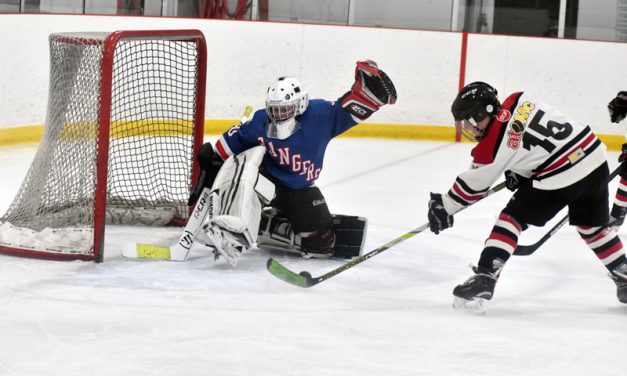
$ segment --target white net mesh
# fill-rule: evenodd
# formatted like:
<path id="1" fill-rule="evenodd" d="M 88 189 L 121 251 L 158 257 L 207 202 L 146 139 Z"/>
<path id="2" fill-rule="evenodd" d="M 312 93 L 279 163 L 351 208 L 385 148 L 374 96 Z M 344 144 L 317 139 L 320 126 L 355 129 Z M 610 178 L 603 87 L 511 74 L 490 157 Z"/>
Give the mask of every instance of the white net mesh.
<path id="1" fill-rule="evenodd" d="M 107 34 L 97 33 L 51 34 L 50 41 L 50 86 L 47 117 L 43 137 L 34 160 L 14 201 L 0 221 L 0 248 L 13 247 L 63 253 L 89 253 L 93 251 L 93 239 L 96 189 L 99 184 L 107 184 L 107 220 L 117 224 L 165 225 L 175 220 L 184 221 L 188 218 L 186 203 L 190 188 L 194 150 L 195 122 L 199 60 L 197 42 L 162 40 L 153 38 L 121 40 L 115 48 L 111 85 L 110 125 L 100 123 L 102 85 L 107 85 L 102 73 L 103 50 Z M 103 170 L 98 159 L 99 145 L 99 129 L 109 125 L 107 180 L 102 179 Z"/>

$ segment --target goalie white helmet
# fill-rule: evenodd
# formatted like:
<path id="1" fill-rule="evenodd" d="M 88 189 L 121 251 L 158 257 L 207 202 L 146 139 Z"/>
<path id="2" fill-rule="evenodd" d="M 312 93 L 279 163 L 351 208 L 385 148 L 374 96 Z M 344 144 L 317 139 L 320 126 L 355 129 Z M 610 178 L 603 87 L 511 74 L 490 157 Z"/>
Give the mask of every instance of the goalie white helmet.
<path id="1" fill-rule="evenodd" d="M 295 117 L 305 112 L 308 105 L 308 94 L 303 88 L 299 81 L 292 77 L 280 77 L 272 84 L 267 88 L 266 103 L 266 111 L 273 124 L 281 128 L 288 128 L 295 132 Z"/>

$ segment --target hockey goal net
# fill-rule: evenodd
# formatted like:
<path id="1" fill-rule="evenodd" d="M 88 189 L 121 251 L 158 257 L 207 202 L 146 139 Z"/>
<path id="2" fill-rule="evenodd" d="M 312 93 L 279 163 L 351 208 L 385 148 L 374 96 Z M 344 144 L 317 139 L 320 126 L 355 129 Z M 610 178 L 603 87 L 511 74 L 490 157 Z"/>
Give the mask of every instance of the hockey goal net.
<path id="1" fill-rule="evenodd" d="M 132 225 L 183 225 L 188 217 L 187 198 L 198 173 L 194 155 L 202 143 L 203 133 L 206 65 L 206 46 L 202 32 L 195 30 L 167 30 L 163 31 L 120 31 L 112 33 L 64 33 L 50 35 L 50 82 L 47 114 L 43 136 L 34 159 L 14 200 L 0 221 L 0 252 L 31 257 L 65 260 L 76 259 L 102 261 L 105 223 Z"/>

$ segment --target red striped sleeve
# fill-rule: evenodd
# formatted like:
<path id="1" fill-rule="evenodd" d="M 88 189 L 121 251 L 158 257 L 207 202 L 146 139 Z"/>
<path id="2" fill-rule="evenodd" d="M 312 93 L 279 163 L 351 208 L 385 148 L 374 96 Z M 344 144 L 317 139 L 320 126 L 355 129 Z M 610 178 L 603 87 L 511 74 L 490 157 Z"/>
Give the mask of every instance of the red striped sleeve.
<path id="1" fill-rule="evenodd" d="M 224 142 L 222 138 L 220 138 L 216 143 L 216 149 L 218 153 L 223 160 L 227 160 L 232 154 L 232 153 L 228 147 L 228 146 L 225 147 L 223 142 Z"/>

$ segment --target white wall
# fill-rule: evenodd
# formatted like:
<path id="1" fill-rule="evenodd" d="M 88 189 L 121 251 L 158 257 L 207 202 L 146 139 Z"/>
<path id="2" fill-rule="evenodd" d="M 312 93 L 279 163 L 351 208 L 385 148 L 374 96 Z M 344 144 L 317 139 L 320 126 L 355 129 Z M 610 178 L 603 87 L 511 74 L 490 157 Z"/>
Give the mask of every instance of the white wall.
<path id="1" fill-rule="evenodd" d="M 312 97 L 336 99 L 352 85 L 355 60 L 369 58 L 376 60 L 395 82 L 399 95 L 398 103 L 375 114 L 368 122 L 412 124 L 451 125 L 450 105 L 458 89 L 461 33 L 375 28 L 168 18 L 50 15 L 0 15 L 0 127 L 44 123 L 48 90 L 48 35 L 53 32 L 70 31 L 110 31 L 126 29 L 171 29 L 196 28 L 203 31 L 207 39 L 209 60 L 208 64 L 206 118 L 238 118 L 246 104 L 262 107 L 267 83 L 281 75 L 294 75 L 300 78 Z M 556 104 L 566 113 L 592 125 L 600 133 L 621 133 L 622 129 L 608 124 L 606 103 L 618 90 L 627 89 L 627 71 L 623 68 L 627 57 L 627 44 L 484 35 L 471 34 L 469 38 L 467 73 L 467 82 L 480 79 L 493 83 L 503 95 L 512 91 L 525 90 L 536 92 L 545 101 Z"/>
<path id="2" fill-rule="evenodd" d="M 480 35 L 471 35 L 468 47 L 469 54 L 466 81 L 483 80 L 493 83 L 500 93 L 501 98 L 514 91 L 526 91 L 551 104 L 575 119 L 592 126 L 598 133 L 621 134 L 625 132 L 623 128 L 610 123 L 606 104 L 621 90 L 627 90 L 627 72 L 624 68 L 624 63 L 627 59 L 627 44 L 621 43 L 581 41 L 573 40 Z"/>

